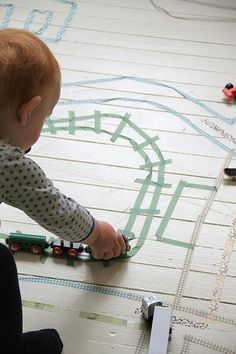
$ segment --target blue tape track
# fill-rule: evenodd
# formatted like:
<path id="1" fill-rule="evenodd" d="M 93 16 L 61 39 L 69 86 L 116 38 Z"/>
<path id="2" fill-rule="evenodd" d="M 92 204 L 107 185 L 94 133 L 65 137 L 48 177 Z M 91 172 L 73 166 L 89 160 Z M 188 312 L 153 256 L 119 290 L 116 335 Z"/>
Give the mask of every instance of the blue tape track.
<path id="1" fill-rule="evenodd" d="M 19 276 L 19 281 L 31 283 L 38 283 L 54 285 L 73 288 L 80 290 L 83 290 L 97 293 L 109 295 L 118 297 L 123 298 L 125 298 L 136 301 L 141 301 L 141 300 L 143 296 L 142 295 L 115 289 L 108 287 L 82 283 L 74 281 L 68 280 L 59 279 L 43 277 L 23 277 Z"/>
<path id="2" fill-rule="evenodd" d="M 227 146 L 220 141 L 209 134 L 196 125 L 189 119 L 182 114 L 171 108 L 155 101 L 140 99 L 124 97 L 115 97 L 113 98 L 94 98 L 79 100 L 68 99 L 60 100 L 58 104 L 61 105 L 68 105 L 75 104 L 73 105 L 90 104 L 98 104 L 116 101 L 130 102 L 143 103 L 159 108 L 170 113 L 174 115 L 183 121 L 189 126 L 201 135 L 227 153 L 233 150 Z M 153 85 L 159 87 L 164 87 L 173 90 L 186 99 L 195 104 L 199 106 L 208 113 L 215 118 L 220 120 L 227 124 L 232 125 L 236 123 L 236 117 L 230 118 L 224 116 L 212 109 L 208 106 L 199 100 L 193 97 L 174 87 L 165 84 L 160 82 L 160 81 L 130 76 L 121 76 L 117 77 L 111 77 L 99 79 L 78 81 L 79 82 L 68 82 L 62 83 L 62 88 L 79 87 L 89 85 L 93 85 L 101 83 L 105 83 L 124 80 L 130 80 L 139 82 L 145 84 Z M 234 155 L 236 158 L 236 151 Z"/>
<path id="3" fill-rule="evenodd" d="M 38 35 L 43 35 L 48 28 L 51 24 L 54 15 L 52 11 L 46 10 L 35 9 L 31 9 L 29 12 L 24 24 L 24 29 L 30 30 L 34 33 Z M 63 23 L 59 27 L 59 29 L 54 38 L 46 37 L 42 38 L 47 42 L 56 43 L 60 41 L 63 37 L 70 26 L 73 19 L 77 15 L 78 6 L 77 1 L 67 0 L 52 0 L 60 4 L 64 4 L 69 6 L 69 10 L 67 13 Z M 0 8 L 6 7 L 6 12 L 1 24 L 0 25 L 0 28 L 7 28 L 12 17 L 16 6 L 13 4 L 0 4 Z M 46 15 L 45 20 L 41 28 L 35 31 L 30 28 L 34 21 L 37 14 Z M 56 8 L 56 3 L 55 6 Z"/>

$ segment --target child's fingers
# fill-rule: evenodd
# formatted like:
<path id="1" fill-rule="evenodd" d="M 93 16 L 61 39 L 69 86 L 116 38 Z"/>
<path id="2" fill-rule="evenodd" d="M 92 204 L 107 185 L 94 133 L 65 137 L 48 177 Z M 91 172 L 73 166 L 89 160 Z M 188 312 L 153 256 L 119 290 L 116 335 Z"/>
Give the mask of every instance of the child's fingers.
<path id="1" fill-rule="evenodd" d="M 92 250 L 92 255 L 94 259 L 102 259 L 103 257 L 103 255 L 104 253 L 100 251 Z"/>
<path id="2" fill-rule="evenodd" d="M 115 258 L 113 249 L 112 251 L 109 252 L 105 252 L 103 255 L 102 259 L 107 260 L 114 258 Z"/>
<path id="3" fill-rule="evenodd" d="M 115 258 L 113 249 L 110 250 L 102 251 L 97 252 L 99 251 L 93 251 L 92 254 L 94 259 L 102 259 L 107 260 L 113 258 Z"/>
<path id="4" fill-rule="evenodd" d="M 126 252 L 126 245 L 124 239 L 122 235 L 118 235 L 118 240 L 121 250 L 120 254 L 125 254 Z"/>
<path id="5" fill-rule="evenodd" d="M 113 249 L 113 258 L 117 258 L 122 252 L 121 246 L 119 242 L 117 242 L 117 243 Z"/>
<path id="6" fill-rule="evenodd" d="M 109 239 L 110 241 L 106 244 L 100 244 L 98 248 L 98 244 L 96 247 L 91 246 L 92 252 L 93 257 L 96 259 L 102 259 L 106 260 L 119 257 L 121 254 L 125 254 L 126 252 L 126 245 L 122 235 L 114 233 L 111 238 L 109 235 Z"/>

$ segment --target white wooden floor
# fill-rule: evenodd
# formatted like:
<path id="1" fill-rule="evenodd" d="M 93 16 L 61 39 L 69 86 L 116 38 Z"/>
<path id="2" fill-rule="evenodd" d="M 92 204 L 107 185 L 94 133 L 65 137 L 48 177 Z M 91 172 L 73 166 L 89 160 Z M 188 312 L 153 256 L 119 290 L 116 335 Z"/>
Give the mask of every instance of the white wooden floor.
<path id="1" fill-rule="evenodd" d="M 222 170 L 228 165 L 236 167 L 236 154 L 232 151 L 236 144 L 236 105 L 225 103 L 221 90 L 225 84 L 236 80 L 236 0 L 167 0 L 86 0 L 80 1 L 48 0 L 14 0 L 11 7 L 0 0 L 0 25 L 7 27 L 24 27 L 36 32 L 47 42 L 60 63 L 63 80 L 61 99 L 42 135 L 30 154 L 60 189 L 88 208 L 94 216 L 112 223 L 115 228 L 134 233 L 136 237 L 131 243 L 135 254 L 131 259 L 114 261 L 106 268 L 102 262 L 75 262 L 74 266 L 69 266 L 62 260 L 47 259 L 43 264 L 37 256 L 22 254 L 16 256 L 24 305 L 24 329 L 28 330 L 55 326 L 63 338 L 65 354 L 112 354 L 148 353 L 148 336 L 145 337 L 145 323 L 138 310 L 143 295 L 154 294 L 173 307 L 173 315 L 179 318 L 182 324 L 174 324 L 173 335 L 168 354 L 197 354 L 236 353 L 236 256 L 235 247 L 236 185 L 223 175 Z M 1 233 L 6 234 L 18 230 L 27 233 L 52 236 L 19 211 L 1 204 Z"/>

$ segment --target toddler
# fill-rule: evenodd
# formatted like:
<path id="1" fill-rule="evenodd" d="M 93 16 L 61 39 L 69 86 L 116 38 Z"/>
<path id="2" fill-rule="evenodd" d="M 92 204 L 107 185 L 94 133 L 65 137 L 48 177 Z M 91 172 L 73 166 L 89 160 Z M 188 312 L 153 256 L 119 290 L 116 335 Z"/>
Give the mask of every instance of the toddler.
<path id="1" fill-rule="evenodd" d="M 82 242 L 90 246 L 94 259 L 110 259 L 125 253 L 125 244 L 122 236 L 117 233 L 111 225 L 105 222 L 96 220 L 86 209 L 71 198 L 61 193 L 45 175 L 41 168 L 25 154 L 38 139 L 46 117 L 50 116 L 60 96 L 61 75 L 58 63 L 48 47 L 37 37 L 31 33 L 20 29 L 1 29 L 0 34 L 0 201 L 20 209 L 44 228 L 61 238 L 74 242 Z M 14 260 L 6 245 L 0 244 L 0 279 L 1 283 L 0 300 L 1 305 L 0 314 L 0 353 L 5 354 L 57 354 L 61 353 L 63 345 L 57 331 L 53 329 L 45 329 L 26 333 L 22 333 L 22 308 L 16 268 Z"/>

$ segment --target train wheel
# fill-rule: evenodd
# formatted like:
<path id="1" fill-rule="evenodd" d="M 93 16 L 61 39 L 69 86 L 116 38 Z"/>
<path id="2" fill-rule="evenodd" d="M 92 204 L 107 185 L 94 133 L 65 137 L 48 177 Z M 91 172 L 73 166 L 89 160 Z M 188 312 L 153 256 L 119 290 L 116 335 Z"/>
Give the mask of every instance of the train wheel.
<path id="1" fill-rule="evenodd" d="M 13 242 L 9 244 L 10 251 L 11 250 L 15 252 L 21 251 L 20 250 L 20 244 Z"/>
<path id="2" fill-rule="evenodd" d="M 78 251 L 75 249 L 69 249 L 67 253 L 67 255 L 71 258 L 77 258 L 78 256 Z"/>
<path id="3" fill-rule="evenodd" d="M 30 249 L 33 254 L 41 254 L 42 249 L 41 248 L 39 245 L 32 245 Z"/>
<path id="4" fill-rule="evenodd" d="M 59 256 L 63 254 L 63 250 L 59 247 L 53 247 L 53 251 L 52 251 L 55 256 Z"/>

